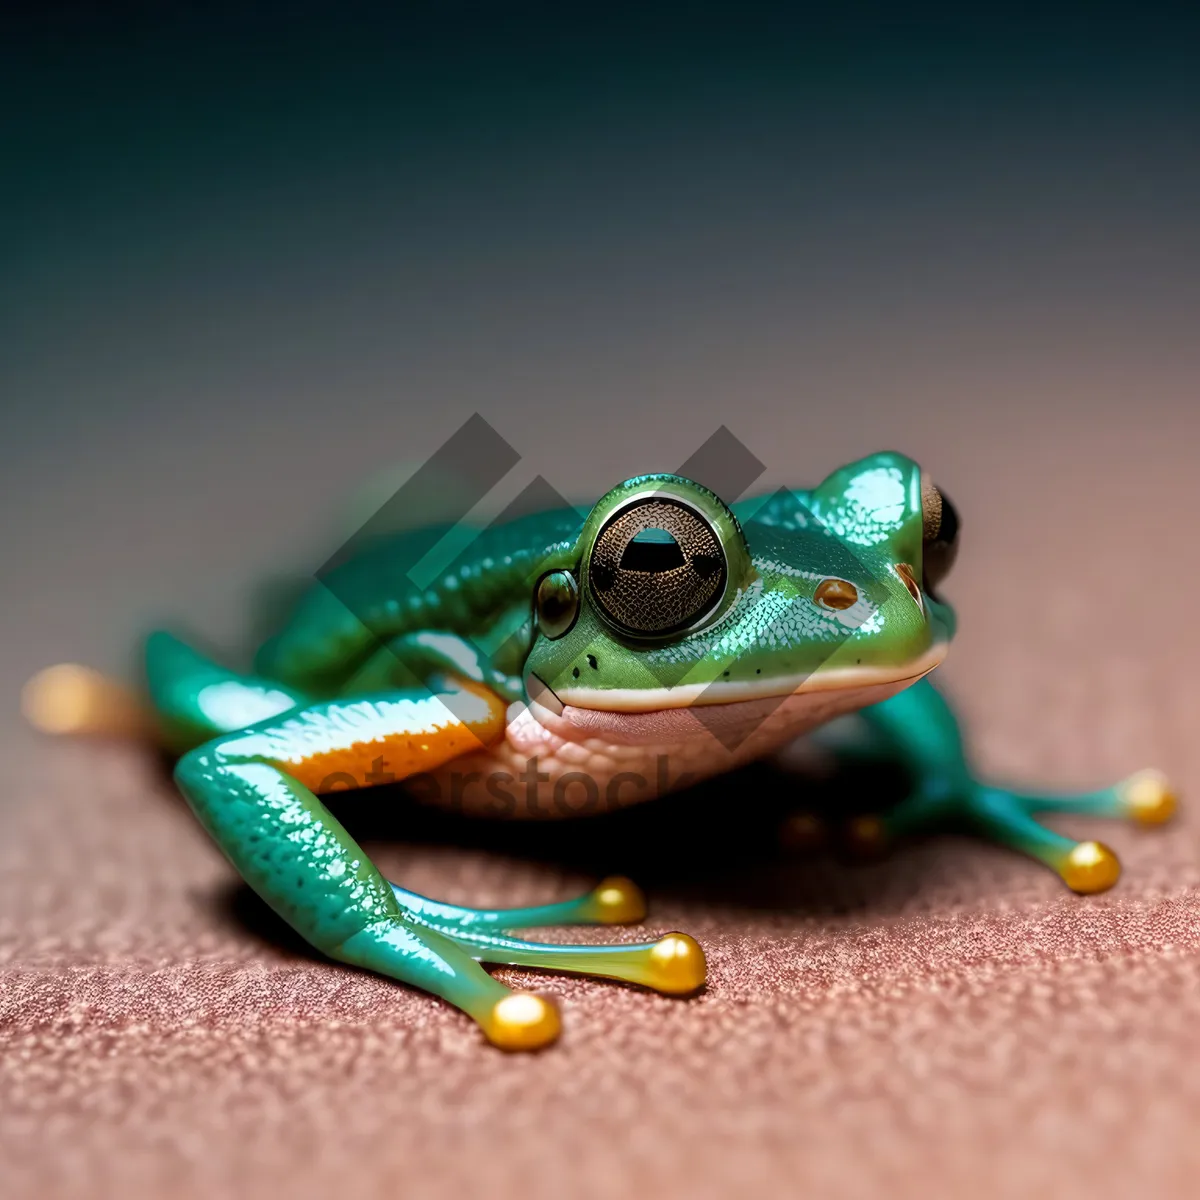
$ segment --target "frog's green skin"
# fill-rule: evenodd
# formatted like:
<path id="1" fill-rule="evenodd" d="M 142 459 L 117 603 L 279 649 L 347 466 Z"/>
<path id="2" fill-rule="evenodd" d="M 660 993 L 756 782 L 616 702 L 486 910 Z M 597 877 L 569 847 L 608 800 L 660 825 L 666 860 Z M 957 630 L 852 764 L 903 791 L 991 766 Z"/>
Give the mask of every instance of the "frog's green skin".
<path id="1" fill-rule="evenodd" d="M 608 493 L 583 521 L 573 509 L 544 513 L 483 531 L 451 570 L 424 589 L 411 582 L 404 534 L 369 547 L 310 591 L 284 629 L 259 652 L 254 676 L 226 672 L 164 632 L 151 636 L 146 650 L 150 693 L 165 739 L 181 753 L 175 777 L 199 819 L 249 884 L 306 939 L 325 954 L 432 991 L 472 1015 L 497 1045 L 532 1048 L 556 1037 L 559 1018 L 548 1000 L 507 991 L 478 962 L 529 965 L 616 978 L 679 994 L 703 984 L 704 953 L 684 934 L 644 944 L 565 946 L 519 941 L 511 932 L 532 925 L 640 920 L 641 899 L 628 881 L 610 880 L 578 900 L 526 910 L 478 911 L 430 901 L 387 882 L 319 799 L 320 792 L 407 776 L 424 796 L 472 811 L 527 817 L 564 815 L 630 803 L 778 750 L 799 733 L 856 710 L 874 745 L 901 760 L 915 784 L 881 817 L 857 822 L 857 836 L 867 843 L 950 822 L 984 833 L 1051 866 L 1077 891 L 1098 891 L 1114 883 L 1119 869 L 1112 853 L 1096 842 L 1076 843 L 1038 824 L 1035 812 L 1065 811 L 1161 819 L 1171 800 L 1160 780 L 1147 774 L 1100 792 L 1067 797 L 1020 795 L 981 783 L 970 773 L 952 713 L 924 676 L 942 660 L 954 632 L 954 615 L 925 586 L 931 494 L 918 465 L 902 455 L 881 452 L 836 471 L 815 489 L 726 506 L 704 488 L 676 476 L 639 476 Z M 647 496 L 682 502 L 721 543 L 725 577 L 697 622 L 665 637 L 619 632 L 601 602 L 590 563 L 605 523 Z M 555 585 L 578 587 L 577 613 L 565 633 L 534 600 L 539 583 L 552 571 Z M 829 578 L 855 584 L 858 600 L 844 608 L 823 606 L 821 586 Z"/>

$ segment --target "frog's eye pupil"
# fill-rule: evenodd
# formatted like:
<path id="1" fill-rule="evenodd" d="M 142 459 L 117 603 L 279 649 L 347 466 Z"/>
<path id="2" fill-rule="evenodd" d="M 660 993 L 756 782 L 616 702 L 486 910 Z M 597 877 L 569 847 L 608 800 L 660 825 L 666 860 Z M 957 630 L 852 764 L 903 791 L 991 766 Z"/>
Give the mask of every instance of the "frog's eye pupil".
<path id="1" fill-rule="evenodd" d="M 588 569 L 588 584 L 601 615 L 620 632 L 643 637 L 663 636 L 693 627 L 716 607 L 724 593 L 727 573 L 725 552 L 716 530 L 704 516 L 690 505 L 669 496 L 655 495 L 641 498 L 613 513 L 601 528 L 592 547 Z"/>
<path id="2" fill-rule="evenodd" d="M 673 570 L 686 565 L 686 558 L 677 541 L 668 534 L 660 538 L 652 535 L 667 532 L 658 530 L 646 530 L 634 537 L 627 545 L 620 559 L 620 570 L 655 572 Z"/>
<path id="3" fill-rule="evenodd" d="M 543 635 L 551 639 L 559 638 L 571 628 L 579 611 L 578 586 L 573 575 L 566 571 L 553 571 L 541 578 L 536 591 L 536 607 L 538 626 Z"/>

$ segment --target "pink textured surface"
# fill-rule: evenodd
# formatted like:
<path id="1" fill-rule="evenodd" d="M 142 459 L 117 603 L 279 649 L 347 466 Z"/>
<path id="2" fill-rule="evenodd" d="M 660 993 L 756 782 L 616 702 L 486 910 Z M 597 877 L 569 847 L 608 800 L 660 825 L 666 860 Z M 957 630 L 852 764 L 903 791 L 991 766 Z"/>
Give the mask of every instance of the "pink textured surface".
<path id="1" fill-rule="evenodd" d="M 678 808 L 644 826 L 646 863 L 697 855 L 692 872 L 648 871 L 653 932 L 682 927 L 708 949 L 712 980 L 702 997 L 682 1002 L 601 983 L 511 971 L 504 976 L 560 998 L 567 1029 L 559 1046 L 534 1058 L 493 1052 L 464 1018 L 422 995 L 306 956 L 233 889 L 230 869 L 201 835 L 154 762 L 137 748 L 28 743 L 10 793 L 0 864 L 0 1188 L 5 1196 L 218 1195 L 492 1196 L 778 1194 L 828 1196 L 1193 1196 L 1200 1167 L 1200 876 L 1191 814 L 1163 832 L 1072 821 L 1110 842 L 1126 864 L 1119 888 L 1099 898 L 1073 898 L 1047 872 L 998 850 L 950 839 L 921 843 L 869 868 L 782 863 L 752 849 L 722 868 L 723 810 L 710 808 L 689 842 L 670 836 Z M 1158 523 L 1139 516 L 1139 469 L 1117 438 L 1098 449 L 1078 482 L 1054 455 L 1027 468 L 1057 485 L 998 507 L 983 472 L 954 491 L 971 533 L 951 590 L 964 630 L 943 673 L 968 714 L 981 766 L 1009 777 L 1082 787 L 1153 762 L 1166 768 L 1193 797 L 1200 793 L 1198 637 L 1184 608 L 1156 633 L 1148 627 L 1145 579 L 1172 562 L 1172 595 L 1187 598 L 1200 583 L 1195 558 L 1171 557 L 1187 536 L 1188 450 L 1163 451 L 1152 474 Z M 443 835 L 379 847 L 381 865 L 412 888 L 462 902 L 517 904 L 565 895 L 589 882 L 572 864 L 587 835 L 526 858 L 515 841 L 463 849 Z M 733 781 L 727 821 L 739 823 L 751 798 Z M 1119 480 L 1101 505 L 1094 480 Z"/>

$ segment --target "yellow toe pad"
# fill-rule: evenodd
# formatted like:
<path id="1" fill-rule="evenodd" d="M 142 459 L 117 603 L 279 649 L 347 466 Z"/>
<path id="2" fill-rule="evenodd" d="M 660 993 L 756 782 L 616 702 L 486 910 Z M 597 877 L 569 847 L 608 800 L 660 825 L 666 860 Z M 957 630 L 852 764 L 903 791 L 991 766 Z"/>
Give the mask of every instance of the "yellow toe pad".
<path id="1" fill-rule="evenodd" d="M 1118 881 L 1121 871 L 1120 862 L 1113 851 L 1101 843 L 1093 841 L 1086 841 L 1078 844 L 1068 853 L 1059 871 L 1066 885 L 1078 894 L 1093 894 L 1108 890 Z"/>
<path id="2" fill-rule="evenodd" d="M 1164 774 L 1154 769 L 1146 769 L 1133 774 L 1118 787 L 1118 793 L 1130 819 L 1142 825 L 1157 825 L 1168 821 L 1175 813 L 1179 798 Z"/>
<path id="3" fill-rule="evenodd" d="M 514 992 L 499 1000 L 493 1007 L 488 1020 L 483 1025 L 485 1034 L 492 1043 L 505 1050 L 534 1050 L 549 1044 L 558 1038 L 561 1031 L 561 1021 L 557 1006 L 550 1000 L 530 992 Z"/>
<path id="4" fill-rule="evenodd" d="M 684 995 L 695 991 L 704 985 L 706 978 L 706 959 L 703 950 L 693 937 L 683 933 L 672 932 L 659 939 L 650 952 L 650 969 L 648 982 L 655 990 L 672 995 Z"/>
<path id="5" fill-rule="evenodd" d="M 629 879 L 619 876 L 610 876 L 603 880 L 595 889 L 590 897 L 596 920 L 604 924 L 616 924 L 635 923 L 644 920 L 646 915 L 646 902 L 642 890 Z"/>

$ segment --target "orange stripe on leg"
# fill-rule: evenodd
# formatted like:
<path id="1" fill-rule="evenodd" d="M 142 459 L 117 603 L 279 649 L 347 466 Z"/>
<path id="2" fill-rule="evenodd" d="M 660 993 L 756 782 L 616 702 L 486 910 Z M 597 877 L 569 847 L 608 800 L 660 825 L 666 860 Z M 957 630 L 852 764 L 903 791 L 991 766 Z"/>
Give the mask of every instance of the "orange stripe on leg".
<path id="1" fill-rule="evenodd" d="M 490 745 L 504 737 L 506 702 L 487 688 L 465 681 L 456 689 L 412 701 L 351 702 L 346 708 L 359 717 L 369 708 L 368 717 L 360 720 L 359 737 L 315 752 L 276 760 L 278 766 L 314 792 L 323 793 L 396 781 L 437 767 L 456 758 Z"/>

